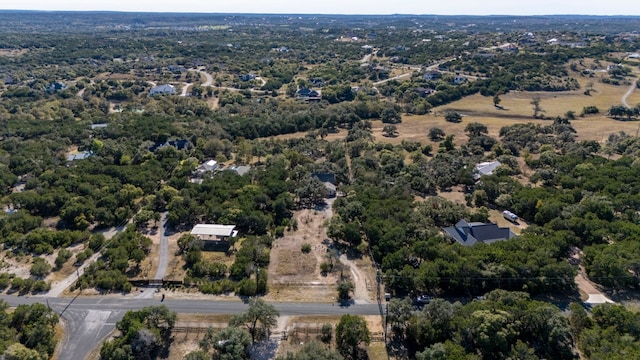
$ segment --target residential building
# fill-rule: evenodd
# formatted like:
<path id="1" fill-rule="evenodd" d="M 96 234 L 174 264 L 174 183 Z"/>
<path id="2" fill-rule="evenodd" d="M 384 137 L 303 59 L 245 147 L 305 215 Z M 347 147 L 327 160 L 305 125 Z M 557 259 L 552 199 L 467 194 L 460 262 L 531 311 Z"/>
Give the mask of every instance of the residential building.
<path id="1" fill-rule="evenodd" d="M 430 88 L 419 87 L 413 90 L 417 93 L 418 93 L 418 95 L 422 97 L 426 97 L 431 95 L 435 93 L 435 90 L 431 88 Z"/>
<path id="2" fill-rule="evenodd" d="M 242 176 L 248 172 L 252 168 L 249 166 L 243 165 L 239 166 L 235 165 L 232 165 L 222 170 L 227 171 L 232 171 L 241 176 Z"/>
<path id="3" fill-rule="evenodd" d="M 423 79 L 430 80 L 434 80 L 439 79 L 443 76 L 442 75 L 439 71 L 434 70 L 430 70 L 426 72 L 425 73 L 423 77 L 425 78 Z"/>
<path id="4" fill-rule="evenodd" d="M 496 168 L 502 164 L 498 161 L 493 161 L 489 162 L 484 162 L 480 163 L 475 166 L 473 174 L 473 178 L 476 180 L 480 179 L 481 176 L 488 175 L 492 175 Z"/>
<path id="5" fill-rule="evenodd" d="M 469 222 L 465 220 L 461 220 L 454 225 L 456 226 L 444 228 L 443 230 L 447 236 L 464 246 L 472 246 L 478 243 L 490 244 L 499 241 L 511 239 L 515 237 L 515 235 L 508 227 L 502 228 L 493 223 Z"/>
<path id="6" fill-rule="evenodd" d="M 321 99 L 321 95 L 318 91 L 306 88 L 300 88 L 296 93 L 296 98 L 306 100 L 319 100 Z"/>
<path id="7" fill-rule="evenodd" d="M 70 161 L 81 160 L 86 159 L 94 155 L 93 154 L 93 153 L 89 151 L 83 151 L 79 152 L 70 154 L 67 154 L 66 159 L 67 161 L 72 162 Z"/>
<path id="8" fill-rule="evenodd" d="M 192 228 L 191 235 L 198 237 L 198 239 L 206 241 L 227 241 L 231 237 L 236 237 L 238 233 L 235 229 L 235 225 L 206 224 L 197 224 Z"/>
<path id="9" fill-rule="evenodd" d="M 257 76 L 254 74 L 250 74 L 252 73 L 248 74 L 239 75 L 240 81 L 241 79 L 244 83 L 245 82 L 256 79 Z"/>
<path id="10" fill-rule="evenodd" d="M 453 82 L 454 84 L 459 85 L 460 85 L 466 82 L 468 78 L 463 75 L 458 74 L 454 77 Z"/>
<path id="11" fill-rule="evenodd" d="M 175 87 L 172 85 L 168 84 L 164 84 L 162 85 L 155 86 L 150 90 L 150 94 L 151 96 L 160 95 L 174 95 L 175 93 Z"/>
<path id="12" fill-rule="evenodd" d="M 46 91 L 51 93 L 64 90 L 67 88 L 67 85 L 61 82 L 55 81 L 57 82 L 53 82 L 47 85 L 46 90 Z"/>
<path id="13" fill-rule="evenodd" d="M 171 140 L 167 141 L 164 143 L 156 143 L 148 149 L 152 152 L 156 152 L 155 151 L 163 148 L 168 146 L 172 146 L 178 150 L 187 150 L 191 148 L 191 145 L 189 141 L 184 139 L 179 139 L 181 140 Z"/>
<path id="14" fill-rule="evenodd" d="M 312 176 L 315 177 L 323 183 L 327 191 L 327 198 L 331 198 L 335 197 L 337 193 L 336 179 L 334 173 L 313 173 Z"/>

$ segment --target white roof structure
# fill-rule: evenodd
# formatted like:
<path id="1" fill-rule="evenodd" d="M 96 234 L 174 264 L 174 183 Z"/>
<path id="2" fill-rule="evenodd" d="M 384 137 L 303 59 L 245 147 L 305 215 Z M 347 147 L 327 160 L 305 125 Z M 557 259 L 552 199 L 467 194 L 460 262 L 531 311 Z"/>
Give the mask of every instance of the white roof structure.
<path id="1" fill-rule="evenodd" d="M 235 225 L 230 225 L 208 224 L 196 224 L 193 228 L 190 235 L 203 236 L 230 237 L 234 237 L 237 235 L 237 231 L 234 231 Z"/>
<path id="2" fill-rule="evenodd" d="M 502 164 L 498 161 L 493 161 L 491 162 L 483 162 L 476 165 L 474 171 L 475 169 L 474 174 L 473 176 L 475 180 L 477 180 L 483 175 L 491 175 L 496 168 Z"/>

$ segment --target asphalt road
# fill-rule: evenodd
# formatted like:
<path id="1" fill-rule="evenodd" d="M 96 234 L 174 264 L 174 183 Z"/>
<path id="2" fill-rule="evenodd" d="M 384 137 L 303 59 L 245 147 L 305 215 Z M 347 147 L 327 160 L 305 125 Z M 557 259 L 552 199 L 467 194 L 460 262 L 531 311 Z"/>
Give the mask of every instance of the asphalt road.
<path id="1" fill-rule="evenodd" d="M 24 304 L 42 303 L 46 304 L 65 319 L 67 324 L 64 338 L 57 354 L 59 359 L 78 360 L 83 360 L 115 327 L 116 322 L 120 320 L 128 310 L 135 310 L 148 306 L 164 304 L 170 309 L 178 313 L 233 314 L 247 310 L 247 304 L 240 301 L 220 301 L 168 299 L 162 302 L 156 299 L 144 299 L 102 298 L 98 297 L 80 298 L 23 297 L 4 295 L 0 295 L 0 299 L 4 300 L 12 306 Z M 349 306 L 343 306 L 327 303 L 272 303 L 281 314 L 286 316 L 309 315 L 341 315 L 345 314 L 368 315 L 375 315 L 379 314 L 378 304 L 357 304 Z"/>

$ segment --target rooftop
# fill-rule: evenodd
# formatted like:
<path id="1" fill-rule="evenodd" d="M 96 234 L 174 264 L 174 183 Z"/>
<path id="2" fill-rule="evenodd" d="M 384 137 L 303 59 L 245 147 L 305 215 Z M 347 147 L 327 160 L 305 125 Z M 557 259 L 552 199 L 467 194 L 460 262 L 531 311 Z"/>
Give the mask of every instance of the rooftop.
<path id="1" fill-rule="evenodd" d="M 504 228 L 500 228 L 497 224 L 492 223 L 468 222 L 465 220 L 460 220 L 454 227 L 448 227 L 443 229 L 445 233 L 463 246 L 471 246 L 481 242 L 481 243 L 490 244 L 494 242 L 513 238 L 515 235 L 508 227 Z"/>
<path id="2" fill-rule="evenodd" d="M 230 225 L 208 224 L 196 224 L 193 228 L 190 235 L 203 236 L 220 236 L 218 237 L 227 236 L 234 236 L 238 233 L 234 230 L 236 225 Z"/>

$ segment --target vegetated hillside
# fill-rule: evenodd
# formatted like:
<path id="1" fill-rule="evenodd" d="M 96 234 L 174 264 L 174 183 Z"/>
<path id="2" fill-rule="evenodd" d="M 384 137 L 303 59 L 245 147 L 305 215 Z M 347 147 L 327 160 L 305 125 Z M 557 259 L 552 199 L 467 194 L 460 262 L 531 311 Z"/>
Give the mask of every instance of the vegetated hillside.
<path id="1" fill-rule="evenodd" d="M 603 18 L 587 18 L 593 33 L 574 32 L 563 17 L 527 18 L 499 33 L 483 30 L 511 21 L 507 18 L 449 18 L 418 27 L 430 17 L 338 17 L 330 25 L 310 16 L 291 21 L 279 16 L 180 16 L 170 21 L 163 15 L 63 14 L 77 25 L 60 32 L 55 17 L 9 12 L 6 24 L 22 24 L 11 28 L 1 27 L 0 62 L 0 191 L 2 197 L 0 289 L 19 294 L 48 291 L 51 271 L 64 277 L 87 260 L 93 261 L 72 289 L 129 292 L 154 246 L 148 235 L 157 230 L 163 212 L 172 231 L 185 232 L 199 222 L 235 224 L 240 236 L 224 246 L 208 244 L 188 235 L 178 237 L 174 264 L 184 264 L 182 284 L 210 294 L 254 295 L 267 293 L 269 250 L 286 231 L 303 225 L 291 219 L 294 209 L 321 207 L 330 187 L 313 174 L 334 174 L 338 194 L 327 229 L 331 247 L 357 257 L 370 256 L 380 269 L 380 283 L 396 299 L 421 295 L 465 300 L 487 294 L 487 301 L 460 305 L 439 300 L 393 324 L 398 344 L 404 344 L 417 357 L 429 358 L 439 354 L 508 358 L 521 354 L 572 357 L 575 346 L 596 358 L 609 344 L 627 343 L 630 351 L 637 346 L 633 325 L 618 326 L 607 319 L 626 313 L 621 307 L 604 307 L 568 325 L 557 308 L 529 297 L 578 300 L 574 279 L 580 268 L 567 261 L 570 250 L 581 249 L 583 270 L 592 281 L 624 295 L 638 288 L 638 140 L 634 133 L 638 105 L 622 106 L 622 95 L 630 89 L 633 99 L 639 64 L 625 57 L 640 47 L 639 37 L 623 32 L 638 21 L 633 17 L 619 23 L 619 33 L 597 32 Z M 529 225 L 514 239 L 465 247 L 445 236 L 442 229 L 462 221 L 486 222 L 502 210 L 511 210 Z M 473 170 L 478 162 L 500 161 L 493 174 L 478 178 Z M 606 132 L 583 132 L 590 121 L 610 124 Z M 96 231 L 114 227 L 122 230 L 109 240 Z M 202 163 L 215 159 L 218 169 L 196 171 Z M 446 333 L 436 317 L 448 313 Z M 351 294 L 346 280 L 340 296 Z M 573 306 L 571 316 L 584 316 Z M 478 27 L 461 25 L 472 19 Z M 212 251 L 222 255 L 210 262 Z M 101 20 L 104 25 L 85 32 Z M 47 26 L 53 31 L 31 32 Z"/>

